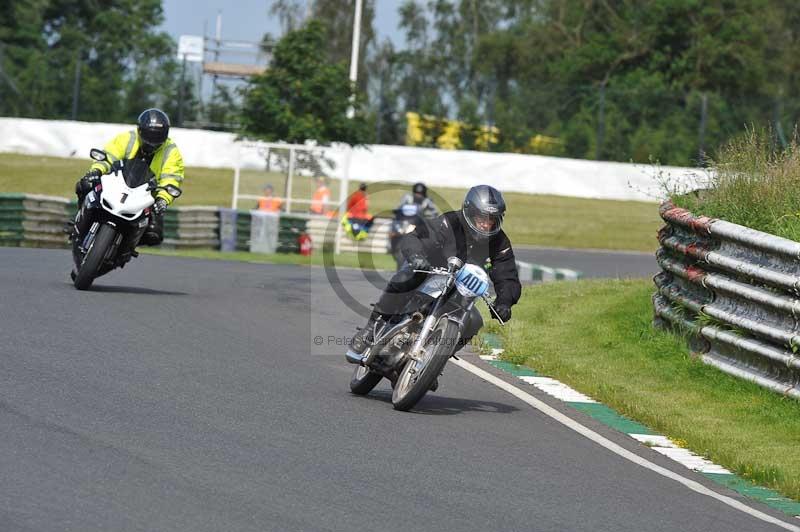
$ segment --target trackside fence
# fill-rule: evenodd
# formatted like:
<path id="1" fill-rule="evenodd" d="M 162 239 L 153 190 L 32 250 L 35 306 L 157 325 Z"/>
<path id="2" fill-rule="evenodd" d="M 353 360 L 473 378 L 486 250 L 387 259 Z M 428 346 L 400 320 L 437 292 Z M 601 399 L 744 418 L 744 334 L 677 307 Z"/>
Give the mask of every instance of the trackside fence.
<path id="1" fill-rule="evenodd" d="M 64 231 L 65 225 L 75 211 L 75 202 L 65 198 L 25 194 L 0 194 L 0 245 L 9 246 L 38 247 L 66 247 L 66 235 Z"/>
<path id="2" fill-rule="evenodd" d="M 68 238 L 69 224 L 73 219 L 77 209 L 76 201 L 65 198 L 25 194 L 0 194 L 0 245 L 5 246 L 63 248 L 68 247 Z M 168 210 L 165 217 L 165 233 L 164 246 L 178 248 L 218 248 L 220 243 L 219 236 L 219 209 L 215 207 L 177 207 Z"/>
<path id="3" fill-rule="evenodd" d="M 168 209 L 165 214 L 164 225 L 164 239 L 163 246 L 183 249 L 218 248 L 220 244 L 219 233 L 219 209 L 215 207 L 178 207 Z"/>
<path id="4" fill-rule="evenodd" d="M 672 327 L 687 335 L 691 348 L 703 361 L 731 374 L 784 394 L 800 398 L 800 302 L 800 243 L 751 229 L 722 220 L 698 216 L 667 201 L 659 210 L 666 224 L 659 232 L 660 248 L 656 256 L 662 271 L 653 278 L 657 289 L 653 297 L 656 325 Z"/>
<path id="5" fill-rule="evenodd" d="M 259 215 L 258 211 L 241 210 L 213 207 L 171 207 L 165 214 L 164 242 L 161 247 L 179 249 L 218 249 L 224 251 L 254 251 L 252 240 L 254 221 Z M 0 246 L 67 248 L 69 224 L 77 209 L 75 201 L 64 198 L 22 194 L 0 194 Z M 367 238 L 357 241 L 343 237 L 339 219 L 335 217 L 319 216 L 300 213 L 282 214 L 273 217 L 277 220 L 276 239 L 269 248 L 282 253 L 299 253 L 300 235 L 310 236 L 314 252 L 334 251 L 338 244 L 339 251 L 372 254 L 384 254 L 389 252 L 389 231 L 392 220 L 376 217 Z M 517 265 L 521 281 L 526 283 L 580 279 L 581 272 L 560 268 L 554 268 L 518 261 Z"/>

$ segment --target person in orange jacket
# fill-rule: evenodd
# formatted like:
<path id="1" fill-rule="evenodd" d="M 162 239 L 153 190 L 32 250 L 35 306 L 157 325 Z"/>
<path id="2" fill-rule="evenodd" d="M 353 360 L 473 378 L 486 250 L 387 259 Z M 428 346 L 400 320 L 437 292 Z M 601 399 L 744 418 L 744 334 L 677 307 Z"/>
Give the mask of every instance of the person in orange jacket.
<path id="1" fill-rule="evenodd" d="M 310 206 L 310 213 L 320 215 L 327 214 L 327 209 L 326 209 L 331 197 L 331 192 L 329 186 L 328 188 L 327 179 L 323 176 L 316 176 L 316 183 L 317 187 L 313 194 Z"/>
<path id="2" fill-rule="evenodd" d="M 347 205 L 348 217 L 358 219 L 366 220 L 371 218 L 368 212 L 368 199 L 366 191 L 367 187 L 366 183 L 361 183 L 358 190 L 349 196 Z"/>
<path id="3" fill-rule="evenodd" d="M 282 199 L 273 196 L 274 191 L 273 186 L 268 183 L 264 188 L 263 192 L 264 192 L 263 196 L 258 201 L 258 210 L 261 211 L 277 213 L 281 210 L 283 203 Z"/>
<path id="4" fill-rule="evenodd" d="M 365 240 L 373 223 L 373 218 L 368 211 L 368 206 L 367 187 L 366 183 L 361 183 L 358 190 L 351 194 L 347 203 L 347 211 L 345 215 L 341 220 L 347 234 L 355 240 Z"/>

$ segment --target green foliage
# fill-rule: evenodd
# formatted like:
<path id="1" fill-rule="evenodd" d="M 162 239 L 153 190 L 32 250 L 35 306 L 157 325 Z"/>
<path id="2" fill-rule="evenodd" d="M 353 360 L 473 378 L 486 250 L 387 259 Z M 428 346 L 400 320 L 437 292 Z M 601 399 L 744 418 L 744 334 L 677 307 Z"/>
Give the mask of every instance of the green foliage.
<path id="1" fill-rule="evenodd" d="M 780 138 L 800 112 L 800 99 L 795 97 L 800 79 L 798 48 L 800 37 L 800 16 L 794 6 L 782 0 L 729 0 L 725 2 L 703 2 L 699 0 L 656 0 L 609 2 L 587 2 L 583 0 L 404 0 L 399 9 L 407 47 L 396 56 L 398 110 L 451 118 L 470 115 L 476 123 L 497 125 L 501 132 L 497 151 L 524 151 L 534 135 L 556 136 L 563 141 L 565 156 L 643 162 L 655 159 L 667 164 L 693 164 L 740 131 L 743 123 L 774 124 Z M 705 129 L 700 134 L 705 100 Z"/>
<path id="2" fill-rule="evenodd" d="M 325 34 L 325 52 L 329 60 L 333 63 L 343 63 L 349 68 L 351 58 L 353 30 L 354 6 L 353 0 L 314 0 L 311 14 L 315 19 L 324 22 Z M 372 47 L 375 41 L 375 32 L 373 23 L 375 16 L 375 0 L 363 0 L 360 31 L 358 77 L 358 87 L 362 92 L 367 90 L 371 75 L 370 70 L 367 66 L 368 60 L 368 52 Z"/>
<path id="3" fill-rule="evenodd" d="M 175 114 L 180 81 L 179 68 L 174 59 L 174 44 L 167 34 L 155 30 L 163 19 L 161 0 L 116 0 L 100 3 L 63 0 L 38 0 L 27 2 L 3 0 L 0 5 L 0 114 L 8 116 L 32 116 L 44 118 L 67 118 L 72 116 L 74 79 L 79 71 L 80 91 L 78 103 L 78 119 L 92 121 L 132 121 L 143 108 L 155 105 L 163 106 Z M 190 116 L 195 106 L 191 85 L 186 92 L 187 112 Z"/>
<path id="4" fill-rule="evenodd" d="M 680 190 L 668 190 L 674 203 L 697 214 L 719 218 L 755 229 L 794 240 L 800 241 L 800 147 L 796 136 L 785 150 L 778 148 L 774 131 L 750 128 L 746 133 L 735 138 L 721 149 L 717 159 L 711 162 L 711 169 L 701 191 L 687 194 Z"/>
<path id="5" fill-rule="evenodd" d="M 326 46 L 324 25 L 320 22 L 312 19 L 306 26 L 286 34 L 275 46 L 271 64 L 264 74 L 252 78 L 245 91 L 242 117 L 243 135 L 268 140 L 281 140 L 289 142 L 302 142 L 311 139 L 321 143 L 340 142 L 359 144 L 367 141 L 367 123 L 361 111 L 361 99 L 357 97 L 354 103 L 355 115 L 351 120 L 345 116 L 350 102 L 351 89 L 346 67 L 341 63 L 330 63 L 325 55 Z"/>

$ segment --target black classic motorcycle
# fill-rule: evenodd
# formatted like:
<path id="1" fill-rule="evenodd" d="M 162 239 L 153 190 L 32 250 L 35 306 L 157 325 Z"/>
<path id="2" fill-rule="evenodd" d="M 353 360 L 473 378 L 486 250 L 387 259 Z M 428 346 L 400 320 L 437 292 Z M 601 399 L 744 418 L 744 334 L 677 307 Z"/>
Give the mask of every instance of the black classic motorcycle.
<path id="1" fill-rule="evenodd" d="M 460 347 L 474 306 L 478 298 L 483 299 L 495 315 L 494 308 L 488 299 L 489 277 L 481 266 L 463 263 L 458 257 L 450 257 L 447 262 L 448 267 L 413 271 L 428 274 L 402 312 L 387 321 L 379 319 L 375 322 L 373 333 L 373 345 L 360 354 L 348 349 L 345 359 L 356 365 L 350 384 L 351 392 L 365 396 L 384 378 L 390 379 L 393 385 L 392 404 L 396 410 L 406 411 L 415 406 L 431 388 L 435 387 L 447 361 Z"/>
<path id="2" fill-rule="evenodd" d="M 75 287 L 80 290 L 87 290 L 96 278 L 118 267 L 122 267 L 137 255 L 135 249 L 148 225 L 151 207 L 154 203 L 153 190 L 164 190 L 176 199 L 181 193 L 180 189 L 171 185 L 158 187 L 155 177 L 146 161 L 139 159 L 113 161 L 111 165 L 112 173 L 103 175 L 95 186 L 86 196 L 77 213 L 70 238 L 75 266 L 71 276 Z M 107 153 L 98 149 L 92 149 L 89 156 L 96 161 L 108 161 Z"/>

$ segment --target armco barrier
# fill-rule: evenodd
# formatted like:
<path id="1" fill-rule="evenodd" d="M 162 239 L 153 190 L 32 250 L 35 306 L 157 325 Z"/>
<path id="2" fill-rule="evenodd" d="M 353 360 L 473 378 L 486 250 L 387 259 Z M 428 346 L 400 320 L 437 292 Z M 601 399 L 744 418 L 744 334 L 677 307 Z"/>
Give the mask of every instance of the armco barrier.
<path id="1" fill-rule="evenodd" d="M 662 270 L 654 279 L 657 289 L 653 301 L 657 325 L 671 325 L 687 334 L 691 347 L 704 361 L 728 373 L 744 378 L 781 393 L 800 398 L 800 358 L 797 354 L 800 344 L 800 243 L 751 229 L 721 220 L 697 216 L 668 202 L 661 206 L 660 214 L 667 224 L 659 233 L 660 248 L 656 256 Z"/>

